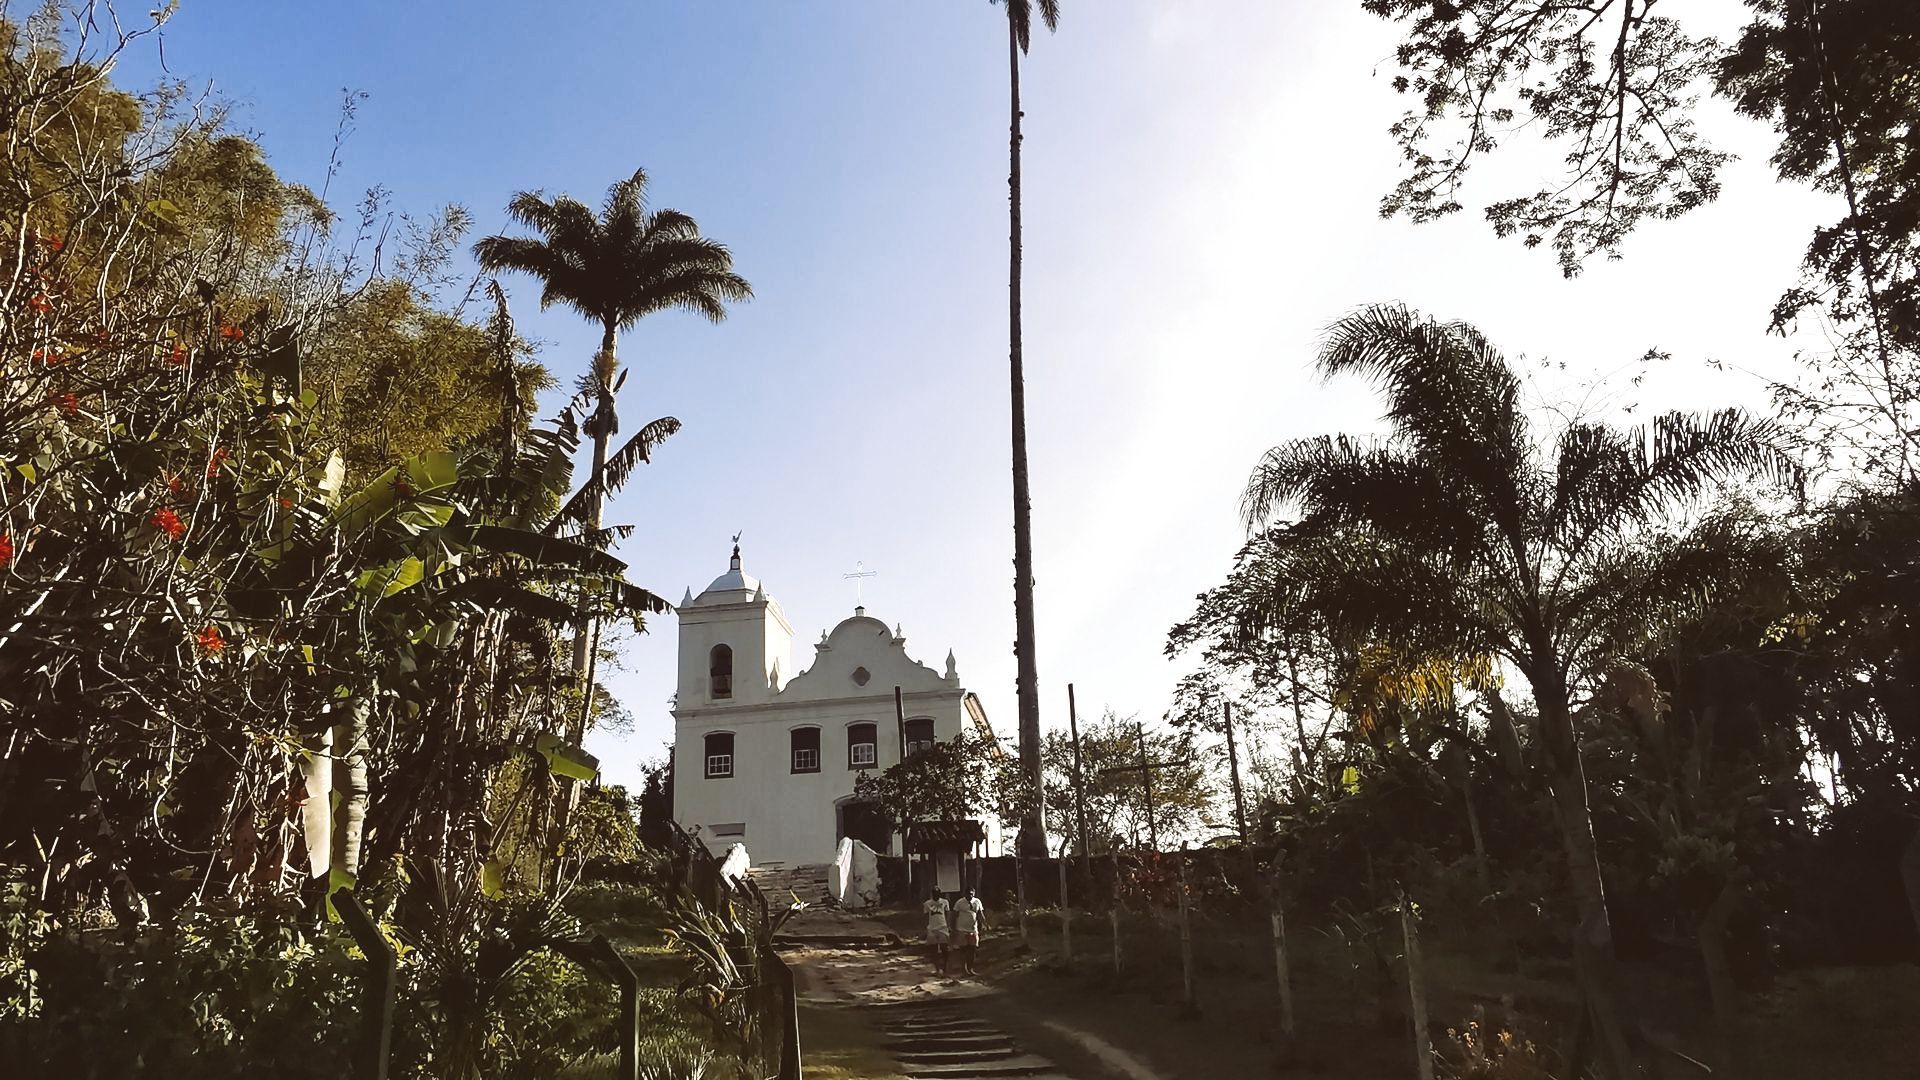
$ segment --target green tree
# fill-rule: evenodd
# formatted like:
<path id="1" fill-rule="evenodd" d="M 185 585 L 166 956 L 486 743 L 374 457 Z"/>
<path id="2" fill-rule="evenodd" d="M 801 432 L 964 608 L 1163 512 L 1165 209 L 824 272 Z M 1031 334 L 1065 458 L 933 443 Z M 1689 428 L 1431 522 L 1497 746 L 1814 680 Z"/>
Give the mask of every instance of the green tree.
<path id="1" fill-rule="evenodd" d="M 1145 728 L 1133 717 L 1120 717 L 1110 709 L 1081 731 L 1079 749 L 1089 834 L 1085 841 L 1074 835 L 1077 829 L 1072 778 L 1073 749 L 1070 734 L 1056 728 L 1047 733 L 1046 758 L 1050 765 L 1045 795 L 1053 821 L 1060 822 L 1061 836 L 1078 852 L 1105 853 L 1124 845 L 1145 849 L 1151 832 L 1163 838 L 1190 834 L 1219 824 L 1214 810 L 1220 787 L 1202 759 L 1194 731 L 1161 727 Z M 1149 796 L 1138 767 L 1143 759 L 1143 736 L 1145 758 L 1154 764 L 1149 827 Z"/>
<path id="2" fill-rule="evenodd" d="M 605 498 L 639 464 L 646 461 L 666 426 L 679 427 L 672 417 L 654 421 L 610 454 L 610 440 L 620 430 L 615 398 L 625 379 L 617 357 L 618 335 L 651 314 L 673 309 L 692 311 L 716 323 L 726 318 L 727 305 L 751 298 L 749 282 L 733 271 L 731 253 L 723 244 L 701 235 L 694 219 L 676 210 L 647 207 L 647 174 L 638 170 L 610 187 L 600 212 L 564 194 L 548 199 L 538 192 L 519 192 L 507 203 L 512 220 L 538 234 L 534 237 L 489 236 L 475 244 L 475 255 L 484 269 L 525 272 L 541 283 L 541 307 L 566 306 L 601 326 L 603 341 L 580 385 L 592 406 L 583 428 L 592 442 L 592 465 L 588 481 L 569 503 L 565 515 L 582 519 L 591 542 L 604 547 L 602 515 Z M 586 701 L 568 735 L 577 744 L 582 737 L 590 699 L 592 623 L 583 597 L 574 644 L 572 671 Z"/>
<path id="3" fill-rule="evenodd" d="M 1008 56 L 1010 80 L 1010 270 L 1009 311 L 1013 504 L 1015 551 L 1016 679 L 1020 762 L 1030 784 L 1037 788 L 1042 782 L 1041 737 L 1035 633 L 1032 552 L 1022 333 L 1021 130 L 1020 58 L 1030 46 L 1034 0 L 995 0 L 1004 4 L 1008 25 Z M 1020 847 L 1023 855 L 1043 858 L 1046 852 L 1045 802 L 1036 799 L 1021 826 Z M 1059 0 L 1037 0 L 1041 20 L 1050 31 L 1058 27 Z"/>
<path id="4" fill-rule="evenodd" d="M 878 773 L 860 772 L 855 779 L 855 797 L 872 801 L 897 829 L 919 822 L 993 818 L 1008 826 L 1021 819 L 1028 789 L 1016 761 L 1009 758 L 997 741 L 985 735 L 963 732 L 951 739 L 916 753 Z"/>
<path id="5" fill-rule="evenodd" d="M 326 326 L 304 359 L 303 384 L 316 391 L 322 436 L 343 452 L 349 482 L 364 482 L 398 459 L 430 453 L 456 451 L 496 429 L 502 407 L 494 345 L 486 329 L 430 307 L 421 291 L 404 281 L 386 278 L 356 291 Z M 536 395 L 554 382 L 543 366 L 529 359 L 516 360 L 513 383 L 518 411 L 531 414 Z"/>
<path id="6" fill-rule="evenodd" d="M 1653 12 L 1659 0 L 1603 0 L 1575 5 L 1539 0 L 1360 0 L 1364 9 L 1403 26 L 1395 88 L 1418 101 L 1391 130 L 1405 161 L 1404 175 L 1381 209 L 1423 222 L 1459 211 L 1468 173 L 1477 160 L 1525 137 L 1542 137 L 1564 151 L 1564 171 L 1483 208 L 1496 234 L 1552 246 L 1569 277 L 1594 255 L 1617 258 L 1624 238 L 1643 221 L 1677 217 L 1717 197 L 1726 154 L 1715 149 L 1697 122 L 1698 100 L 1710 90 L 1773 130 L 1779 141 L 1770 161 L 1781 178 L 1841 196 L 1845 216 L 1815 230 L 1803 260 L 1802 280 L 1782 293 L 1773 310 L 1773 327 L 1783 332 L 1805 314 L 1816 313 L 1836 324 L 1839 347 L 1805 357 L 1816 367 L 1811 385 L 1779 387 L 1783 405 L 1818 429 L 1808 448 L 1825 455 L 1837 440 L 1876 478 L 1912 482 L 1920 461 L 1920 156 L 1912 152 L 1912 125 L 1919 112 L 1920 6 L 1898 0 L 1748 0 L 1749 18 L 1734 44 L 1723 44 L 1678 18 Z"/>
<path id="7" fill-rule="evenodd" d="M 1343 319 L 1330 330 L 1318 364 L 1324 375 L 1357 374 L 1373 379 L 1385 394 L 1390 434 L 1380 439 L 1323 436 L 1282 444 L 1267 453 L 1249 480 L 1242 504 L 1249 530 L 1262 528 L 1284 509 L 1298 506 L 1298 521 L 1275 535 L 1280 603 L 1315 610 L 1339 636 L 1378 642 L 1416 656 L 1499 657 L 1521 672 L 1531 690 L 1538 716 L 1535 733 L 1556 804 L 1569 885 L 1580 922 L 1573 943 L 1583 996 L 1614 1068 L 1624 1074 L 1638 1068 L 1621 1010 L 1609 913 L 1573 710 L 1576 692 L 1592 688 L 1610 663 L 1712 591 L 1726 571 L 1720 549 L 1701 544 L 1643 546 L 1644 531 L 1718 482 L 1752 474 L 1779 481 L 1793 474 L 1774 425 L 1729 409 L 1705 417 L 1673 413 L 1631 430 L 1578 421 L 1561 431 L 1551 458 L 1541 458 L 1520 400 L 1520 381 L 1505 358 L 1475 328 L 1426 320 L 1401 307 L 1375 307 Z"/>

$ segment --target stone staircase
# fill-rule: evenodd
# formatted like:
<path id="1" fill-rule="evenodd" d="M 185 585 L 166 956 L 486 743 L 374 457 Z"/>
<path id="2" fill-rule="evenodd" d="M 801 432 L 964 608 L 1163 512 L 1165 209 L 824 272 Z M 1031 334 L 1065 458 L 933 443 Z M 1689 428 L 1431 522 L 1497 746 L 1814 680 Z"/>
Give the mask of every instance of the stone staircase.
<path id="1" fill-rule="evenodd" d="M 765 893 L 769 903 L 777 907 L 785 906 L 794 896 L 812 907 L 828 906 L 831 902 L 828 884 L 828 867 L 824 864 L 793 865 L 771 864 L 752 868 L 748 871 L 750 879 Z"/>
<path id="2" fill-rule="evenodd" d="M 990 1024 L 968 1014 L 954 1003 L 926 1002 L 907 1005 L 868 1006 L 869 1015 L 875 1017 L 889 1040 L 888 1047 L 907 1077 L 928 1080 L 947 1077 L 966 1078 L 1025 1077 L 1031 1080 L 1068 1080 L 1051 1060 L 1021 1050 L 1013 1039 Z"/>
<path id="3" fill-rule="evenodd" d="M 806 909 L 794 915 L 775 938 L 776 945 L 827 947 L 872 947 L 898 945 L 901 941 L 884 924 L 860 914 L 843 909 L 832 899 L 828 889 L 828 866 L 807 864 L 794 866 L 770 865 L 751 868 L 748 876 L 762 890 L 770 907 L 781 910 L 797 898 L 807 905 Z"/>

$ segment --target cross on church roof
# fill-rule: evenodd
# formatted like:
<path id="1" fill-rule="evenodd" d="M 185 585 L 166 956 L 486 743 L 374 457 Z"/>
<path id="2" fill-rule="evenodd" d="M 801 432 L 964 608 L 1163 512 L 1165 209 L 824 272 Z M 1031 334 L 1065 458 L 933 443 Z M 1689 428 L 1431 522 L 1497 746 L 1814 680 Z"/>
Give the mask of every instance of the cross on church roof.
<path id="1" fill-rule="evenodd" d="M 878 571 L 866 570 L 863 561 L 857 561 L 855 571 L 843 574 L 843 579 L 854 580 L 856 587 L 856 615 L 864 615 L 864 608 L 862 590 L 864 580 L 878 575 Z"/>

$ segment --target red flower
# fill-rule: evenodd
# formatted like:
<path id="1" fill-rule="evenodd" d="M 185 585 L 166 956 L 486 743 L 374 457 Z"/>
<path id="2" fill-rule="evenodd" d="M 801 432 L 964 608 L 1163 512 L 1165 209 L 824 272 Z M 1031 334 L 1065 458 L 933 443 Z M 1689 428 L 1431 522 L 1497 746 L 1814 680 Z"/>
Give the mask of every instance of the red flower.
<path id="1" fill-rule="evenodd" d="M 15 552 L 13 539 L 10 533 L 0 533 L 0 568 L 5 568 L 12 562 Z"/>
<path id="2" fill-rule="evenodd" d="M 203 652 L 209 655 L 217 654 L 225 648 L 226 644 L 217 624 L 210 623 L 196 635 L 196 643 Z"/>
<path id="3" fill-rule="evenodd" d="M 69 392 L 64 394 L 56 396 L 56 403 L 62 412 L 70 418 L 79 418 L 79 407 L 77 393 Z"/>
<path id="4" fill-rule="evenodd" d="M 31 310 L 44 313 L 51 311 L 51 302 L 44 294 L 35 294 L 29 298 L 28 303 Z"/>
<path id="5" fill-rule="evenodd" d="M 63 250 L 64 242 L 62 238 L 57 236 L 46 236 L 41 238 L 46 247 L 51 250 L 57 252 Z"/>
<path id="6" fill-rule="evenodd" d="M 163 476 L 164 482 L 170 493 L 177 495 L 185 494 L 185 487 L 178 473 L 167 472 Z"/>
<path id="7" fill-rule="evenodd" d="M 186 525 L 175 511 L 170 507 L 162 507 L 153 513 L 149 521 L 156 529 L 164 533 L 172 540 L 178 540 L 186 530 Z"/>
<path id="8" fill-rule="evenodd" d="M 63 358 L 58 348 L 34 349 L 31 355 L 33 360 L 39 362 L 48 367 L 54 366 L 62 362 Z"/>
<path id="9" fill-rule="evenodd" d="M 188 360 L 188 354 L 184 344 L 175 343 L 167 357 L 167 362 L 174 366 L 184 366 Z"/>
<path id="10" fill-rule="evenodd" d="M 240 327 L 222 322 L 218 332 L 221 338 L 231 341 L 238 341 L 244 339 L 245 331 Z"/>
<path id="11" fill-rule="evenodd" d="M 230 456 L 229 452 L 225 447 L 216 448 L 212 455 L 206 468 L 206 475 L 208 479 L 213 479 L 218 476 L 222 465 Z"/>
<path id="12" fill-rule="evenodd" d="M 279 496 L 278 503 L 282 509 L 291 509 L 294 504 L 292 499 L 286 496 Z"/>

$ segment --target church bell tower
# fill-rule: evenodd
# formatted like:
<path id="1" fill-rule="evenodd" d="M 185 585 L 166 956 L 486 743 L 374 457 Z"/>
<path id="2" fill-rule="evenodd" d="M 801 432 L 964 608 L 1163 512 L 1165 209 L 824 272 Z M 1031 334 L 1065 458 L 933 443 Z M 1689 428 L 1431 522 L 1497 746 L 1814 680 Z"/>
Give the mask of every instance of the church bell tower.
<path id="1" fill-rule="evenodd" d="M 689 591 L 679 607 L 679 667 L 676 703 L 679 709 L 749 706 L 769 702 L 792 674 L 791 644 L 794 632 L 777 602 L 767 595 L 764 585 L 743 571 L 740 549 L 736 541 L 728 569 L 696 597 Z"/>

